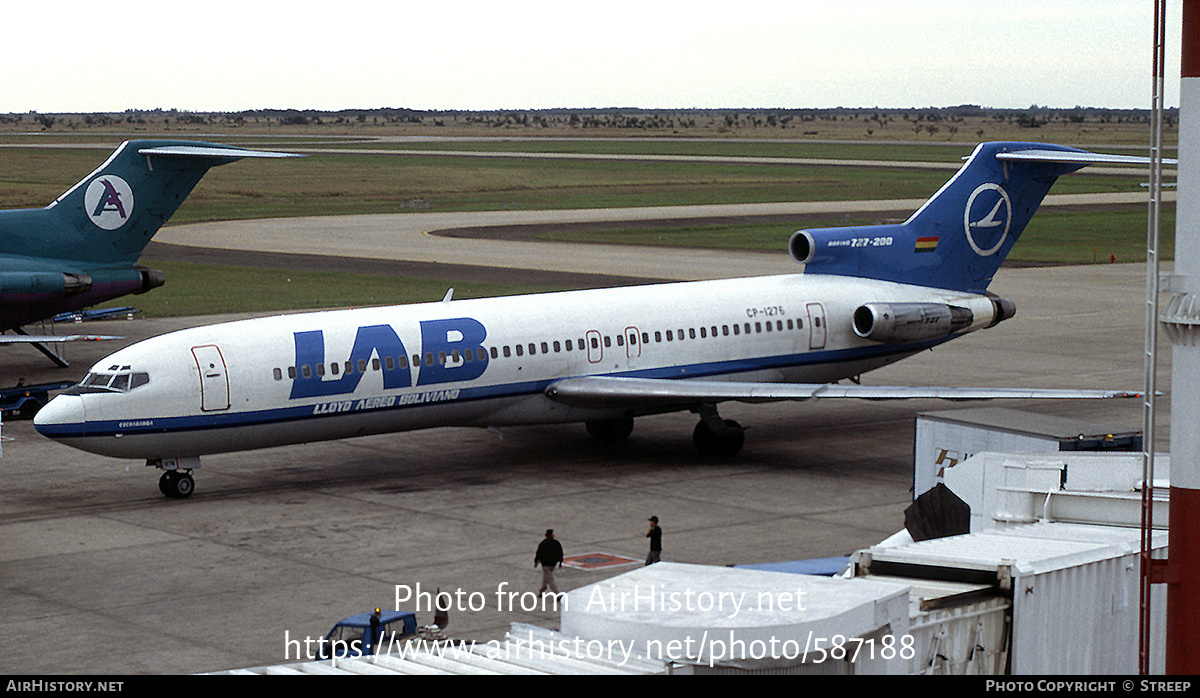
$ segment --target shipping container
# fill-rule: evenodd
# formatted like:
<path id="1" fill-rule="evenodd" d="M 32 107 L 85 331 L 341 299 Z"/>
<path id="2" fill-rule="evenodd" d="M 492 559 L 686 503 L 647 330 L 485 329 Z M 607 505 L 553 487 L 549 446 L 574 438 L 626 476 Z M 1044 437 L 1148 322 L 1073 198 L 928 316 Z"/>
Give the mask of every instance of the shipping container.
<path id="1" fill-rule="evenodd" d="M 917 416 L 914 449 L 913 499 L 941 482 L 946 469 L 954 467 L 974 454 L 986 451 L 1016 453 L 1072 451 L 1142 451 L 1142 439 L 1140 431 L 1124 431 L 1084 421 L 1030 413 L 1005 408 L 986 407 L 923 413 Z"/>

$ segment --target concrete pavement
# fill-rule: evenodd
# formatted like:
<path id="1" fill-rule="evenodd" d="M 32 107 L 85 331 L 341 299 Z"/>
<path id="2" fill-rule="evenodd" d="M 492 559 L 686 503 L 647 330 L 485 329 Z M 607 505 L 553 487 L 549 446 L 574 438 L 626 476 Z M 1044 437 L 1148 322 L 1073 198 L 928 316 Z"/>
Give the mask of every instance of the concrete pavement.
<path id="1" fill-rule="evenodd" d="M 0 668 L 17 673 L 184 673 L 284 662 L 298 657 L 294 641 L 321 635 L 341 616 L 395 602 L 396 589 L 455 591 L 482 606 L 451 611 L 450 633 L 483 642 L 501 637 L 512 620 L 557 627 L 553 610 L 511 610 L 499 602 L 498 591 L 530 592 L 541 582 L 532 557 L 544 528 L 554 527 L 568 555 L 599 551 L 639 559 L 646 553 L 645 519 L 653 513 L 663 521 L 665 560 L 720 565 L 843 555 L 901 529 L 910 486 L 915 414 L 956 407 L 931 401 L 880 403 L 824 400 L 805 404 L 729 405 L 722 413 L 749 426 L 746 449 L 732 462 L 698 459 L 690 440 L 694 416 L 679 414 L 640 419 L 630 440 L 614 447 L 592 442 L 579 424 L 486 431 L 451 428 L 209 457 L 197 474 L 197 494 L 187 501 L 167 500 L 156 489 L 157 472 L 135 462 L 101 458 L 63 447 L 36 434 L 29 422 L 5 423 L 0 476 Z M 1015 319 L 867 376 L 866 383 L 1140 388 L 1142 276 L 1138 265 L 1001 270 L 994 290 L 1018 303 Z M 1093 421 L 1122 431 L 1139 429 L 1139 400 L 1090 402 L 1005 402 L 1005 406 Z M 82 375 L 91 362 L 118 347 L 112 343 L 71 347 L 73 368 L 57 373 L 35 352 L 11 347 L 0 358 L 3 375 L 34 379 Z M 104 326 L 133 340 L 211 318 L 124 321 Z M 564 591 L 628 570 L 629 566 L 596 571 L 565 569 L 557 578 Z M 1165 445 L 1170 413 L 1163 409 L 1161 444 Z M 424 625 L 433 615 L 408 602 Z"/>

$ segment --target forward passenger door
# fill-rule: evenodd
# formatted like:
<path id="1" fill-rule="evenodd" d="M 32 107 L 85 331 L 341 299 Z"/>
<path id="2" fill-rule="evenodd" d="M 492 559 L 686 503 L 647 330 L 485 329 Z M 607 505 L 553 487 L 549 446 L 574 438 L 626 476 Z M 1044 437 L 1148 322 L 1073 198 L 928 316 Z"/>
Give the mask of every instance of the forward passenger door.
<path id="1" fill-rule="evenodd" d="M 220 349 L 215 345 L 202 345 L 191 348 L 198 369 L 201 391 L 201 410 L 206 412 L 226 410 L 230 407 L 229 386 L 226 366 Z"/>

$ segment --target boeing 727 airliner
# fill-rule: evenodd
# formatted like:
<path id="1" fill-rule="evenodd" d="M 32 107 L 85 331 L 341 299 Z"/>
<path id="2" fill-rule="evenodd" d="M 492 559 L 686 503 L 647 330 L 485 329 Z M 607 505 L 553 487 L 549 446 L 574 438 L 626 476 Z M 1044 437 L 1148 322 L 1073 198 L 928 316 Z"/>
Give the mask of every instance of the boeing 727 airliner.
<path id="1" fill-rule="evenodd" d="M 903 224 L 801 230 L 789 239 L 791 256 L 806 267 L 799 274 L 541 294 L 432 303 L 285 315 L 186 329 L 136 343 L 97 363 L 80 384 L 52 400 L 35 418 L 36 429 L 50 438 L 96 454 L 141 459 L 164 470 L 159 487 L 169 497 L 187 497 L 195 487 L 191 473 L 208 454 L 448 425 L 496 426 L 581 421 L 599 438 L 627 437 L 637 416 L 689 409 L 700 416 L 693 440 L 702 451 L 733 455 L 745 443 L 742 426 L 719 417 L 715 406 L 724 401 L 757 402 L 839 397 L 882 399 L 922 397 L 957 399 L 1132 396 L 1118 391 L 893 387 L 833 384 L 1013 317 L 1014 305 L 985 291 L 992 277 L 1057 177 L 1091 163 L 1140 161 L 1047 144 L 1006 142 L 980 144 L 957 173 Z"/>

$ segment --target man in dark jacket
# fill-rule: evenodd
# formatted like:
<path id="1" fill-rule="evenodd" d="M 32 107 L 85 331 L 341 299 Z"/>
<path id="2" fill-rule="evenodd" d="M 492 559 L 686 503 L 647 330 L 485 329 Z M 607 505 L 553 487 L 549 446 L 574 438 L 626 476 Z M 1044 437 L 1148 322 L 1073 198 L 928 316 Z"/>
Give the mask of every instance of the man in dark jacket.
<path id="1" fill-rule="evenodd" d="M 646 537 L 650 539 L 650 549 L 646 561 L 646 566 L 660 561 L 662 548 L 662 529 L 658 526 L 658 516 L 653 516 L 649 518 L 650 526 Z"/>
<path id="2" fill-rule="evenodd" d="M 555 594 L 560 593 L 554 580 L 554 571 L 556 566 L 560 568 L 564 557 L 562 546 L 554 537 L 554 529 L 547 529 L 543 540 L 538 546 L 534 562 L 534 566 L 542 565 L 542 584 L 538 594 L 544 593 L 548 588 Z"/>

